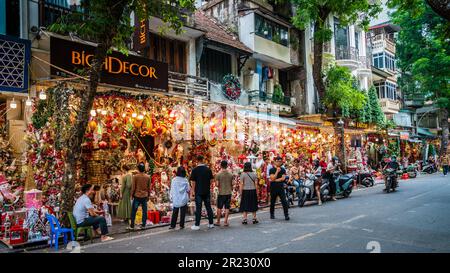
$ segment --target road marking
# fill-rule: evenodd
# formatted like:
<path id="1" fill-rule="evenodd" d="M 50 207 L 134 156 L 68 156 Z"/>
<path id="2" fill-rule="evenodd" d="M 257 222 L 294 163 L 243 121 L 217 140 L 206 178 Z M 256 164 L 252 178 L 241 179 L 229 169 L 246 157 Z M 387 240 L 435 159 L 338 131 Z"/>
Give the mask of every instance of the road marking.
<path id="1" fill-rule="evenodd" d="M 371 229 L 367 229 L 363 228 L 362 230 L 366 231 L 371 233 L 372 232 L 374 231 Z"/>
<path id="2" fill-rule="evenodd" d="M 274 247 L 270 248 L 267 248 L 257 252 L 255 253 L 264 253 L 278 249 L 276 248 L 278 247 Z"/>
<path id="3" fill-rule="evenodd" d="M 408 198 L 408 200 L 412 200 L 420 197 L 429 193 L 431 192 L 429 191 L 430 192 L 426 192 L 412 197 Z"/>
<path id="4" fill-rule="evenodd" d="M 303 235 L 293 239 L 290 241 L 299 241 L 315 235 L 315 233 L 309 233 L 304 235 Z"/>
<path id="5" fill-rule="evenodd" d="M 347 224 L 359 219 L 366 217 L 366 215 L 361 215 L 357 216 L 342 222 L 342 224 Z"/>

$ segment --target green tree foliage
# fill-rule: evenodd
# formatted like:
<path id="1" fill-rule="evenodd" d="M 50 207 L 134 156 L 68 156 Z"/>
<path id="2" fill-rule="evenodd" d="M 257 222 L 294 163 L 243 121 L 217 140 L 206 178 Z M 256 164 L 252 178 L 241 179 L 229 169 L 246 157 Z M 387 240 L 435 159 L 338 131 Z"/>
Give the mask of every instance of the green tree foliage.
<path id="1" fill-rule="evenodd" d="M 450 23 L 436 14 L 426 3 L 419 1 L 416 6 L 410 9 L 398 9 L 392 16 L 393 22 L 401 27 L 398 37 L 397 44 L 397 65 L 402 73 L 399 79 L 399 84 L 403 92 L 407 98 L 416 98 L 421 97 L 428 100 L 434 100 L 441 109 L 440 113 L 441 117 L 442 137 L 441 153 L 446 151 L 448 140 L 448 112 L 450 108 L 450 38 L 441 34 Z"/>
<path id="2" fill-rule="evenodd" d="M 337 109 L 341 110 L 342 116 L 345 117 L 349 117 L 351 112 L 358 111 L 362 109 L 365 104 L 366 100 L 366 95 L 355 87 L 354 80 L 348 68 L 339 66 L 332 66 L 326 71 L 327 75 L 325 84 L 327 89 L 327 93 L 326 93 L 324 98 L 324 102 L 327 107 L 331 109 Z"/>
<path id="3" fill-rule="evenodd" d="M 96 94 L 103 62 L 106 56 L 111 52 L 112 48 L 116 48 L 123 53 L 128 53 L 128 45 L 134 29 L 134 24 L 130 18 L 133 13 L 140 19 L 147 19 L 151 15 L 159 18 L 166 23 L 166 27 L 173 29 L 179 34 L 182 30 L 183 22 L 189 12 L 195 9 L 195 0 L 82 0 L 80 6 L 73 9 L 71 13 L 62 17 L 53 25 L 48 30 L 66 35 L 70 33 L 83 39 L 97 43 L 95 54 L 92 61 L 92 65 L 88 71 L 89 81 L 88 89 L 81 94 L 80 107 L 77 112 L 76 120 L 69 138 L 66 142 L 68 150 L 72 151 L 67 156 L 63 181 L 62 204 L 62 211 L 70 211 L 73 206 L 75 191 L 75 182 L 77 177 L 76 166 L 81 156 L 81 146 L 86 128 L 89 120 L 89 114 Z"/>
<path id="4" fill-rule="evenodd" d="M 395 8 L 403 10 L 410 10 L 413 16 L 418 16 L 422 13 L 423 9 L 423 3 L 426 2 L 430 8 L 432 8 L 435 13 L 444 18 L 448 21 L 450 21 L 450 0 L 388 0 L 388 7 Z"/>
<path id="5" fill-rule="evenodd" d="M 332 31 L 330 26 L 326 24 L 326 19 L 331 15 L 337 17 L 343 26 L 355 23 L 367 28 L 371 18 L 381 11 L 379 4 L 375 1 L 365 0 L 292 0 L 291 2 L 294 13 L 292 21 L 295 26 L 300 29 L 305 29 L 311 25 L 314 26 L 314 53 L 313 76 L 315 85 L 319 93 L 320 98 L 324 97 L 326 89 L 323 77 L 322 64 L 323 46 L 324 42 L 330 41 L 332 37 Z"/>
<path id="6" fill-rule="evenodd" d="M 368 91 L 367 95 L 367 99 L 363 108 L 359 111 L 358 116 L 358 121 L 365 123 L 373 124 L 378 126 L 382 125 L 385 120 L 385 117 L 382 111 L 380 103 L 374 87 L 372 86 Z"/>

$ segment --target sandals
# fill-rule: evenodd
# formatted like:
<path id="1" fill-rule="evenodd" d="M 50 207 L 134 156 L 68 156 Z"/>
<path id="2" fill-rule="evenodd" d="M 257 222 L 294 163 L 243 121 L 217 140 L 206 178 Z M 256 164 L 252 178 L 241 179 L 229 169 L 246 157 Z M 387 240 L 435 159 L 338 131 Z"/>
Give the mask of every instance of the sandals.
<path id="1" fill-rule="evenodd" d="M 244 225 L 248 224 L 247 219 L 244 219 L 242 222 L 242 224 L 246 224 Z"/>
<path id="2" fill-rule="evenodd" d="M 256 219 L 257 218 L 253 219 L 252 223 L 253 221 L 253 224 L 257 224 L 260 222 Z"/>
<path id="3" fill-rule="evenodd" d="M 229 225 L 229 223 L 227 222 L 223 224 L 225 225 L 223 226 L 228 227 Z"/>

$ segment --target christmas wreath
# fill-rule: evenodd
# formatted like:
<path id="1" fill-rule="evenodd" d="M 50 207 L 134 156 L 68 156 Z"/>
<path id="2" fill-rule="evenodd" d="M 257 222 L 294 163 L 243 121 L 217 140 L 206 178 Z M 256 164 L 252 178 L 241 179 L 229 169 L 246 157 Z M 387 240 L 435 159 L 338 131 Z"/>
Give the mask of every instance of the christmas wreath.
<path id="1" fill-rule="evenodd" d="M 229 74 L 224 76 L 223 81 L 222 89 L 224 96 L 230 100 L 234 101 L 238 99 L 240 97 L 241 93 L 241 86 L 239 80 L 236 76 Z"/>

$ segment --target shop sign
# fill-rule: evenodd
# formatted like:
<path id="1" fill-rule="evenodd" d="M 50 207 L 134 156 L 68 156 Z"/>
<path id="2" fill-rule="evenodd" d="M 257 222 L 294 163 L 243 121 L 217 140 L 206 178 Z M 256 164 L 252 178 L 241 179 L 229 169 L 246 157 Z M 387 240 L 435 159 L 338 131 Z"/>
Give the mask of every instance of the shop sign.
<path id="1" fill-rule="evenodd" d="M 28 73 L 31 53 L 31 43 L 30 41 L 0 34 L 0 91 L 19 92 L 27 91 L 28 87 Z"/>
<path id="2" fill-rule="evenodd" d="M 161 90 L 167 91 L 168 87 L 168 64 L 155 61 L 137 56 L 129 55 L 127 56 L 119 52 L 114 51 L 105 58 L 100 78 L 100 82 L 119 86 L 144 89 Z M 79 74 L 78 70 L 90 68 L 95 51 L 95 47 L 54 37 L 51 37 L 50 45 L 51 49 L 50 60 L 52 65 L 51 70 L 51 75 L 62 76 L 70 76 L 55 67 Z"/>
<path id="3" fill-rule="evenodd" d="M 400 132 L 400 139 L 403 140 L 409 140 L 409 132 Z"/>
<path id="4" fill-rule="evenodd" d="M 141 51 L 143 50 L 150 45 L 149 40 L 149 23 L 148 19 L 140 19 L 137 17 L 135 17 L 135 29 L 133 43 L 133 49 L 136 51 Z"/>

